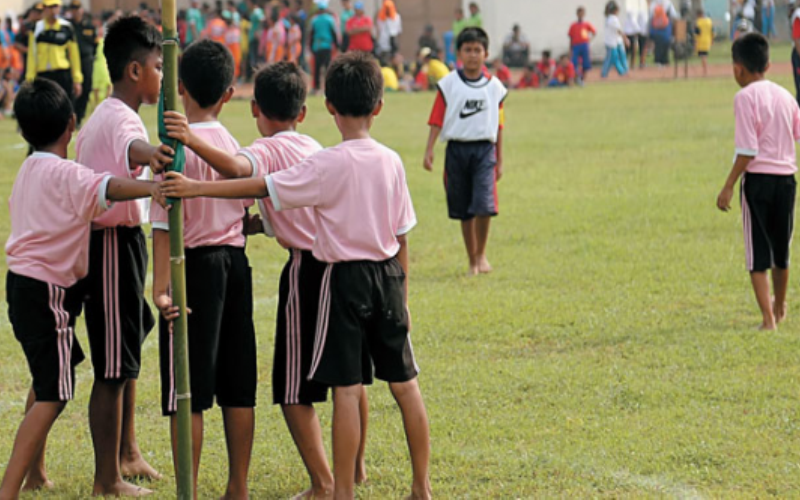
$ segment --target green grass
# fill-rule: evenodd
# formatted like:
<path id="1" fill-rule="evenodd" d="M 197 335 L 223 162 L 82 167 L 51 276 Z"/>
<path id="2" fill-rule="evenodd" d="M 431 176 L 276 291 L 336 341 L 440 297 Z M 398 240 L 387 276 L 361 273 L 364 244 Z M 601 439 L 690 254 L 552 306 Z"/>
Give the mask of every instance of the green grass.
<path id="1" fill-rule="evenodd" d="M 743 246 L 738 215 L 717 212 L 714 201 L 729 169 L 733 148 L 732 98 L 737 89 L 732 80 L 608 84 L 572 91 L 513 93 L 507 102 L 506 175 L 500 186 L 502 214 L 494 223 L 489 253 L 496 273 L 475 279 L 468 279 L 458 225 L 447 220 L 441 178 L 443 147 L 437 150 L 437 172 L 431 176 L 420 168 L 432 95 L 390 95 L 373 132 L 376 138 L 402 153 L 420 223 L 411 236 L 411 304 L 422 387 L 431 417 L 433 455 L 431 467 L 434 492 L 440 498 L 613 497 L 800 497 L 800 410 L 797 403 L 800 377 L 798 321 L 794 316 L 775 334 L 755 331 L 759 319 L 743 263 Z M 306 487 L 305 473 L 278 409 L 270 405 L 270 375 L 278 277 L 286 256 L 274 243 L 255 237 L 247 248 L 254 270 L 260 382 L 256 441 L 251 477 L 253 499 L 286 498 Z M 58 488 L 40 498 L 84 498 L 90 493 L 93 463 L 86 411 L 92 376 L 88 362 L 78 369 L 77 398 L 52 430 L 48 453 L 49 471 Z M 367 460 L 371 483 L 358 491 L 361 498 L 398 498 L 408 490 L 410 476 L 400 418 L 384 385 L 371 388 L 371 418 Z M 29 381 L 26 364 L 4 315 L 0 323 L 0 471 L 9 455 Z M 156 341 L 151 337 L 145 346 L 137 419 L 141 446 L 154 466 L 171 476 L 167 423 L 160 415 Z M 200 498 L 221 494 L 226 477 L 225 450 L 218 410 L 210 412 L 200 480 Z M 24 152 L 11 121 L 0 122 L 0 196 L 7 197 Z M 329 146 L 337 142 L 337 131 L 316 97 L 303 130 Z M 244 145 L 257 135 L 245 102 L 229 105 L 222 119 Z M 172 498 L 175 483 L 169 478 L 154 485 L 158 498 Z M 791 280 L 790 313 L 800 310 L 797 279 Z M 330 428 L 330 405 L 320 406 L 324 428 Z M 3 210 L 0 230 L 7 235 L 9 218 Z M 153 110 L 145 111 L 146 122 L 153 125 Z"/>

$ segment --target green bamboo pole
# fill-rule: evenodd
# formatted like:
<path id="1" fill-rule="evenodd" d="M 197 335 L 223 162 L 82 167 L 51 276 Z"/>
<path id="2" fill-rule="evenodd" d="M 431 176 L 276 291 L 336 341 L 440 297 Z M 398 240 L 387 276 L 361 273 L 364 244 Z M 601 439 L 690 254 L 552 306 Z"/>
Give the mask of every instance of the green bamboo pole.
<path id="1" fill-rule="evenodd" d="M 181 500 L 193 500 L 192 422 L 189 371 L 187 315 L 186 310 L 186 291 L 184 245 L 183 209 L 181 200 L 174 200 L 169 215 L 171 271 L 171 288 L 173 304 L 179 307 L 180 315 L 174 322 L 173 327 L 174 356 L 173 361 L 176 372 L 177 406 L 177 498 Z M 163 67 L 164 111 L 172 111 L 177 109 L 178 99 L 178 72 L 177 15 L 176 0 L 162 0 L 162 28 L 165 41 L 163 51 Z M 173 149 L 178 144 L 172 143 Z"/>

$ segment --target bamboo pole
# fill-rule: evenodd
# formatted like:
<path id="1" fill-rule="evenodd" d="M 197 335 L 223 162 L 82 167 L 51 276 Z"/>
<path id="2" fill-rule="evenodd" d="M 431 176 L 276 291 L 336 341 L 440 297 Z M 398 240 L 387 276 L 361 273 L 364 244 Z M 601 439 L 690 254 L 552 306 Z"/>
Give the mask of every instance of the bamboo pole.
<path id="1" fill-rule="evenodd" d="M 189 372 L 188 340 L 184 246 L 183 208 L 181 200 L 173 200 L 172 206 L 169 212 L 171 279 L 171 288 L 173 304 L 179 307 L 180 315 L 173 323 L 173 361 L 176 372 L 177 407 L 177 448 L 176 453 L 177 473 L 177 498 L 181 500 L 193 500 L 194 493 L 191 403 Z M 176 0 L 162 0 L 162 27 L 164 39 L 163 58 L 163 69 L 164 111 L 172 111 L 177 109 L 178 99 L 178 44 Z M 177 145 L 175 140 L 170 146 L 174 149 Z"/>

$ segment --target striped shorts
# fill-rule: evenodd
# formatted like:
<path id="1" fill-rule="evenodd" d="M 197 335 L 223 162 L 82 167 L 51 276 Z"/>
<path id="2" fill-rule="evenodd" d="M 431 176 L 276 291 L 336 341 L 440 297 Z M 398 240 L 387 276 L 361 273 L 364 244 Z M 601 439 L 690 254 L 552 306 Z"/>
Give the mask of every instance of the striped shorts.
<path id="1" fill-rule="evenodd" d="M 745 173 L 742 182 L 741 196 L 746 265 L 749 272 L 763 272 L 773 268 L 788 269 L 790 258 L 790 249 L 793 233 L 796 184 L 794 176 Z"/>

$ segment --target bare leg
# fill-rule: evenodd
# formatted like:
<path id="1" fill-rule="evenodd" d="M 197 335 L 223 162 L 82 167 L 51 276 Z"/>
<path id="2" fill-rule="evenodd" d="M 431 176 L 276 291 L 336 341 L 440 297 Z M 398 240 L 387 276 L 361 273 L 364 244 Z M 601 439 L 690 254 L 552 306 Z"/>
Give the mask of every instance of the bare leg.
<path id="1" fill-rule="evenodd" d="M 299 405 L 282 405 L 283 413 L 291 434 L 309 475 L 312 487 L 297 498 L 309 497 L 322 499 L 333 498 L 334 478 L 329 466 L 324 447 L 321 427 L 313 406 Z"/>
<path id="2" fill-rule="evenodd" d="M 93 490 L 93 496 L 143 496 L 153 492 L 126 482 L 122 479 L 119 462 L 122 421 L 123 397 L 126 381 L 109 381 L 95 380 L 89 406 L 89 419 L 95 455 L 95 476 Z"/>
<path id="3" fill-rule="evenodd" d="M 46 435 L 42 442 L 42 446 L 41 450 L 35 458 L 28 471 L 27 476 L 22 491 L 32 491 L 42 489 L 50 489 L 54 487 L 53 482 L 48 479 L 46 473 L 45 461 L 46 439 Z M 35 394 L 32 388 L 28 394 L 25 411 L 28 412 L 35 402 Z"/>
<path id="4" fill-rule="evenodd" d="M 429 477 L 430 443 L 428 418 L 425 406 L 422 398 L 417 379 L 408 382 L 390 384 L 391 391 L 401 410 L 412 462 L 413 476 L 412 492 L 409 498 L 422 500 L 431 498 L 432 492 Z"/>
<path id="5" fill-rule="evenodd" d="M 361 435 L 361 427 L 359 407 L 362 391 L 362 384 L 334 388 L 333 443 L 335 490 L 335 500 L 349 500 L 354 498 L 355 466 Z"/>
<path id="6" fill-rule="evenodd" d="M 478 263 L 476 257 L 475 219 L 464 221 L 461 222 L 463 239 L 469 260 L 469 275 L 478 275 L 480 271 L 479 270 Z"/>
<path id="7" fill-rule="evenodd" d="M 203 413 L 192 413 L 192 444 L 193 454 L 194 498 L 197 499 L 197 488 L 204 432 Z M 176 476 L 178 469 L 177 444 L 177 417 L 173 415 L 170 420 L 171 426 L 172 447 L 173 455 L 173 464 Z"/>
<path id="8" fill-rule="evenodd" d="M 120 454 L 120 467 L 123 476 L 142 478 L 150 480 L 156 480 L 161 479 L 162 475 L 146 462 L 142 455 L 137 442 L 135 432 L 135 421 L 136 393 L 137 381 L 133 379 L 129 379 L 126 385 L 123 398 L 122 427 Z"/>
<path id="9" fill-rule="evenodd" d="M 359 408 L 361 423 L 361 438 L 356 461 L 356 466 L 355 483 L 359 485 L 367 483 L 367 472 L 365 462 L 365 452 L 367 440 L 369 405 L 366 387 L 362 385 L 362 393 Z"/>
<path id="10" fill-rule="evenodd" d="M 493 269 L 486 256 L 486 248 L 488 241 L 491 221 L 491 217 L 484 216 L 475 218 L 475 255 L 478 267 L 480 273 L 490 273 Z"/>
<path id="11" fill-rule="evenodd" d="M 763 320 L 760 329 L 765 330 L 774 330 L 776 327 L 775 319 L 770 298 L 770 286 L 768 276 L 766 272 L 750 272 L 751 280 L 757 302 L 762 314 Z"/>
<path id="12" fill-rule="evenodd" d="M 772 272 L 773 292 L 774 296 L 773 307 L 773 312 L 776 323 L 779 323 L 786 319 L 787 314 L 786 305 L 786 298 L 789 280 L 789 269 L 772 268 Z"/>
<path id="13" fill-rule="evenodd" d="M 701 59 L 703 71 L 703 75 L 704 77 L 708 76 L 708 66 L 707 57 L 702 55 Z"/>
<path id="14" fill-rule="evenodd" d="M 34 402 L 26 413 L 17 433 L 14 445 L 0 488 L 0 500 L 12 500 L 18 498 L 23 481 L 37 458 L 43 451 L 46 438 L 53 424 L 65 407 L 66 402 Z"/>
<path id="15" fill-rule="evenodd" d="M 228 453 L 229 465 L 229 475 L 227 489 L 223 498 L 227 500 L 241 499 L 246 500 L 248 496 L 248 474 L 252 451 L 255 422 L 254 408 L 238 408 L 228 407 L 222 409 Z"/>

